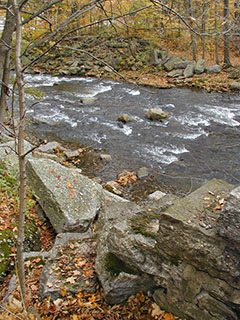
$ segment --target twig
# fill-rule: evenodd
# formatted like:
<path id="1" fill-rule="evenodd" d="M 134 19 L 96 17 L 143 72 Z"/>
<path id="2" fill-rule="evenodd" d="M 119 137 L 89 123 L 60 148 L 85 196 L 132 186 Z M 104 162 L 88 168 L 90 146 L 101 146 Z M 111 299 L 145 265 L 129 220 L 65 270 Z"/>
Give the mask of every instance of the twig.
<path id="1" fill-rule="evenodd" d="M 35 146 L 24 154 L 23 156 L 22 154 L 22 157 L 26 157 L 28 154 L 32 152 L 40 146 L 47 143 L 47 142 L 48 141 L 44 140 L 40 142 L 39 143 L 39 144 Z"/>
<path id="2" fill-rule="evenodd" d="M 0 122 L 0 124 L 11 136 L 16 137 L 15 133 L 13 132 L 11 132 L 11 131 L 7 126 Z"/>
<path id="3" fill-rule="evenodd" d="M 0 85 L 5 89 L 7 97 L 8 96 L 10 95 L 9 92 L 10 90 L 11 92 L 11 88 L 4 82 L 0 80 Z"/>
<path id="4" fill-rule="evenodd" d="M 0 43 L 1 41 L 5 47 L 6 46 L 8 49 L 12 49 L 12 47 L 7 44 L 3 39 L 0 39 Z"/>
<path id="5" fill-rule="evenodd" d="M 15 314 L 9 310 L 2 306 L 0 306 L 0 308 L 9 313 L 18 319 L 23 320 L 24 320 L 24 319 Z"/>
<path id="6" fill-rule="evenodd" d="M 50 30 L 52 33 L 52 22 L 50 21 L 45 17 L 39 14 L 38 15 L 28 11 L 22 10 L 21 12 L 32 16 L 31 17 L 32 20 L 34 15 L 34 19 L 36 17 L 38 17 L 43 20 L 47 22 L 50 26 Z M 26 22 L 23 21 L 22 25 L 24 25 Z"/>
<path id="7" fill-rule="evenodd" d="M 49 9 L 54 5 L 62 1 L 63 0 L 53 0 L 53 1 L 44 6 L 39 10 L 37 12 L 33 13 L 26 12 L 22 10 L 21 11 L 28 14 L 31 14 L 31 17 L 28 18 L 23 21 L 22 24 L 23 25 L 29 22 L 34 19 L 34 18 L 38 16 L 43 19 L 43 17 L 39 15 Z"/>

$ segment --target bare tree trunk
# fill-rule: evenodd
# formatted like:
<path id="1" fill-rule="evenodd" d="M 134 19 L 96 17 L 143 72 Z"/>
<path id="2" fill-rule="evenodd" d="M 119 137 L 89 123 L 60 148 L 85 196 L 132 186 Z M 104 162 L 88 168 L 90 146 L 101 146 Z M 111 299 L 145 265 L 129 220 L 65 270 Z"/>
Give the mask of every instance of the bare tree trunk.
<path id="1" fill-rule="evenodd" d="M 219 60 L 218 45 L 219 41 L 218 28 L 218 1 L 220 0 L 215 0 L 215 17 L 214 24 L 215 40 L 215 54 L 216 64 L 219 64 Z"/>
<path id="2" fill-rule="evenodd" d="M 195 62 L 197 60 L 197 56 L 196 39 L 195 35 L 192 31 L 191 33 L 191 37 L 192 51 L 192 58 Z M 189 0 L 189 13 L 190 17 L 190 21 L 193 16 L 193 4 L 192 0 Z"/>
<path id="3" fill-rule="evenodd" d="M 230 60 L 229 43 L 229 0 L 224 0 L 224 8 L 223 12 L 224 22 L 224 62 L 226 66 L 230 66 L 231 64 Z"/>
<path id="4" fill-rule="evenodd" d="M 25 118 L 25 102 L 24 97 L 23 76 L 21 70 L 21 62 L 20 58 L 21 52 L 21 41 L 22 37 L 21 30 L 21 22 L 18 4 L 17 0 L 13 0 L 14 11 L 15 15 L 16 27 L 16 38 L 15 59 L 16 79 L 18 90 L 19 113 L 20 113 L 19 117 L 18 148 L 19 167 L 20 173 L 20 190 L 19 195 L 20 201 L 19 218 L 18 227 L 17 250 L 17 268 L 22 295 L 24 306 L 26 305 L 26 285 L 25 280 L 24 259 L 23 254 L 24 232 L 24 227 L 26 204 L 26 178 L 25 165 L 24 142 Z"/>
<path id="5" fill-rule="evenodd" d="M 207 13 L 207 9 L 208 5 L 207 0 L 204 0 L 203 6 L 202 23 L 202 33 L 205 34 L 206 33 L 206 29 Z M 204 35 L 202 37 L 202 59 L 205 59 L 206 49 L 206 36 Z"/>
<path id="6" fill-rule="evenodd" d="M 2 124 L 5 120 L 6 112 L 6 96 L 8 91 L 10 66 L 10 55 L 12 43 L 12 36 L 14 31 L 15 25 L 14 17 L 13 14 L 12 10 L 13 0 L 8 0 L 7 6 L 7 10 L 4 28 L 0 42 L 0 85 L 1 89 L 0 96 L 0 121 Z"/>
<path id="7" fill-rule="evenodd" d="M 237 50 L 240 50 L 240 0 L 234 0 L 234 6 L 235 12 L 234 16 L 235 20 L 234 24 L 235 24 L 234 32 L 235 44 Z"/>

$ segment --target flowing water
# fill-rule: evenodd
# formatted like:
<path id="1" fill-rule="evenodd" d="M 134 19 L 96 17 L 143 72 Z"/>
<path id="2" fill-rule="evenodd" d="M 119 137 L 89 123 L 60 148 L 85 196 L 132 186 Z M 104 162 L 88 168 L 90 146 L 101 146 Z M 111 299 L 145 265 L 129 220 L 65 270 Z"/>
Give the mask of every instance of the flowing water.
<path id="1" fill-rule="evenodd" d="M 85 144 L 89 145 L 96 150 L 100 148 L 112 155 L 113 161 L 106 166 L 90 162 L 86 171 L 90 175 L 96 175 L 106 180 L 115 179 L 117 174 L 123 169 L 133 170 L 137 171 L 142 166 L 148 167 L 155 184 L 162 183 L 173 186 L 185 192 L 202 184 L 212 178 L 219 178 L 230 182 L 236 185 L 240 183 L 240 94 L 210 93 L 177 88 L 169 89 L 161 89 L 141 87 L 125 83 L 93 78 L 71 78 L 45 75 L 26 75 L 25 79 L 28 87 L 40 89 L 44 94 L 41 100 L 38 104 L 33 105 L 33 97 L 27 95 L 28 116 L 32 121 L 28 130 L 40 138 L 72 143 L 76 145 Z M 162 122 L 149 121 L 145 115 L 150 108 L 160 108 L 170 112 L 170 118 Z M 127 113 L 132 117 L 132 121 L 123 125 L 116 120 L 123 113 Z"/>

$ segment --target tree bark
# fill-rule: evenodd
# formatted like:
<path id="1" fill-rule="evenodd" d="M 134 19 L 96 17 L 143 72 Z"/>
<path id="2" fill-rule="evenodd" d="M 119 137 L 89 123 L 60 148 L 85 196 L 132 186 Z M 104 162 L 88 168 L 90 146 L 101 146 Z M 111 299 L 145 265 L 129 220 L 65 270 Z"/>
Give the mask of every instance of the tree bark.
<path id="1" fill-rule="evenodd" d="M 2 35 L 0 42 L 0 84 L 1 89 L 0 96 L 0 123 L 3 123 L 5 121 L 6 113 L 6 98 L 8 91 L 9 80 L 10 66 L 10 55 L 12 44 L 12 38 L 15 27 L 15 22 L 13 12 L 12 13 L 13 0 L 8 0 L 6 16 L 5 23 Z"/>
<path id="2" fill-rule="evenodd" d="M 215 39 L 215 58 L 216 64 L 219 64 L 219 59 L 218 46 L 219 42 L 218 27 L 218 1 L 220 0 L 215 0 L 215 12 L 214 23 Z"/>
<path id="3" fill-rule="evenodd" d="M 16 80 L 18 89 L 19 115 L 18 145 L 18 153 L 20 176 L 20 186 L 19 197 L 20 201 L 19 216 L 18 227 L 17 250 L 17 268 L 18 274 L 21 290 L 23 303 L 26 308 L 26 285 L 25 281 L 24 258 L 23 254 L 24 234 L 24 227 L 26 204 L 26 181 L 25 162 L 24 141 L 25 119 L 25 109 L 24 90 L 23 75 L 21 69 L 21 62 L 20 58 L 21 54 L 21 41 L 22 37 L 21 30 L 21 22 L 19 9 L 18 5 L 17 0 L 13 0 L 13 4 L 15 16 L 16 26 L 16 39 L 15 58 Z"/>
<path id="4" fill-rule="evenodd" d="M 197 59 L 197 54 L 196 39 L 195 35 L 192 31 L 191 33 L 191 37 L 192 51 L 192 57 L 193 61 L 196 61 Z M 192 0 L 189 0 L 189 16 L 190 22 L 193 15 L 193 4 Z"/>
<path id="5" fill-rule="evenodd" d="M 226 67 L 231 65 L 230 59 L 229 42 L 229 0 L 224 0 L 223 18 L 224 18 L 224 54 L 224 62 L 226 66 Z"/>
<path id="6" fill-rule="evenodd" d="M 240 0 L 234 0 L 234 6 L 235 12 L 234 16 L 235 20 L 234 24 L 235 24 L 234 32 L 235 44 L 237 50 L 240 50 Z"/>
<path id="7" fill-rule="evenodd" d="M 203 35 L 206 33 L 207 11 L 208 5 L 207 0 L 204 0 L 203 5 L 202 22 L 202 34 L 203 32 L 202 41 L 202 59 L 205 59 L 206 49 L 206 36 Z"/>

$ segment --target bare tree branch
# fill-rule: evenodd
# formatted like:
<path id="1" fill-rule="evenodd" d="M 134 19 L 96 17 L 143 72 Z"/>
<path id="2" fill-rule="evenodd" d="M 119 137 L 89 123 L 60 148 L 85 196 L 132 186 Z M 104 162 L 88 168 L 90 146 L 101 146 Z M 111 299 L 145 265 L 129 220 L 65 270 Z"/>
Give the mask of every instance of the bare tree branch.
<path id="1" fill-rule="evenodd" d="M 24 7 L 22 6 L 26 6 L 24 5 L 30 0 L 22 0 L 19 4 L 19 10 L 20 10 Z"/>
<path id="2" fill-rule="evenodd" d="M 5 46 L 9 49 L 12 49 L 12 47 L 7 44 L 3 39 L 0 39 L 0 44 L 2 42 L 4 46 Z"/>
<path id="3" fill-rule="evenodd" d="M 234 26 L 232 25 L 228 30 L 224 30 L 223 32 L 206 33 L 202 33 L 195 30 L 188 22 L 185 18 L 185 17 L 180 14 L 180 13 L 163 3 L 162 1 L 158 0 L 150 0 L 150 2 L 151 2 L 155 5 L 163 7 L 176 16 L 185 24 L 190 31 L 200 37 L 209 36 L 214 36 L 218 35 L 223 34 L 223 35 L 230 32 L 233 28 Z"/>
<path id="4" fill-rule="evenodd" d="M 11 131 L 8 126 L 4 125 L 1 121 L 0 124 L 0 125 L 11 135 L 9 136 L 16 137 L 14 132 Z"/>
<path id="5" fill-rule="evenodd" d="M 54 5 L 58 3 L 64 1 L 62 0 L 53 0 L 53 1 L 44 6 L 35 13 L 34 14 L 32 13 L 28 13 L 32 16 L 28 18 L 23 21 L 22 24 L 23 25 L 29 22 L 35 18 L 36 17 L 41 15 L 41 13 L 42 13 L 49 9 Z M 24 12 L 23 10 L 22 12 Z M 27 13 L 29 12 L 25 12 Z"/>
<path id="6" fill-rule="evenodd" d="M 96 5 L 96 3 L 103 2 L 107 0 L 94 0 L 84 5 L 81 8 L 74 13 L 63 23 L 52 32 L 41 39 L 35 43 L 34 43 L 27 48 L 24 52 L 23 55 L 28 51 L 37 46 L 39 46 L 52 38 L 57 34 L 64 28 L 67 26 L 77 18 L 81 15 L 93 9 Z"/>
<path id="7" fill-rule="evenodd" d="M 53 31 L 51 30 L 52 24 L 52 22 L 48 20 L 48 19 L 43 16 L 39 14 L 40 15 L 36 15 L 36 12 L 35 14 L 31 12 L 23 10 L 20 12 L 31 15 L 31 20 L 36 17 L 38 17 L 43 20 L 47 22 L 50 26 L 50 30 Z M 22 22 L 22 25 L 26 23 L 28 22 Z M 59 0 L 61 1 L 63 0 Z"/>
<path id="8" fill-rule="evenodd" d="M 28 64 L 24 66 L 24 67 L 22 70 L 23 73 L 28 67 L 32 65 L 36 62 L 42 57 L 55 47 L 68 36 L 72 33 L 76 32 L 76 31 L 90 27 L 94 25 L 96 25 L 106 21 L 112 20 L 112 21 L 125 16 L 131 15 L 144 10 L 152 6 L 150 4 L 149 6 L 145 6 L 143 7 L 127 13 L 111 17 L 107 18 L 104 18 L 88 24 L 73 29 L 66 33 L 51 46 L 47 49 L 41 54 Z M 36 43 L 36 45 L 34 47 L 38 45 Z M 24 55 L 26 53 L 25 51 Z M 52 37 L 54 36 L 53 34 Z"/>
<path id="9" fill-rule="evenodd" d="M 25 157 L 29 154 L 31 153 L 36 149 L 42 145 L 47 143 L 47 140 L 42 140 L 44 141 L 40 141 L 37 145 L 33 146 L 33 148 L 32 148 L 25 153 L 24 156 Z"/>

